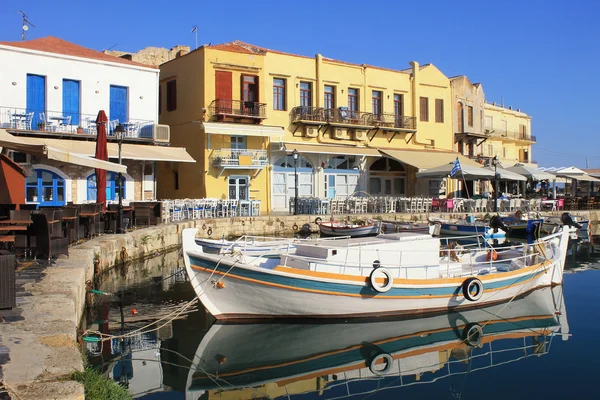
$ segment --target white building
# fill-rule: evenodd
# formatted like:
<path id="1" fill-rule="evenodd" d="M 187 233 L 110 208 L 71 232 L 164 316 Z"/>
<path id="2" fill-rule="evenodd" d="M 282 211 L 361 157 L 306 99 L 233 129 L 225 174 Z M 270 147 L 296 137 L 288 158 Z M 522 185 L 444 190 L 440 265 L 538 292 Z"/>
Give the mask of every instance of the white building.
<path id="1" fill-rule="evenodd" d="M 93 50 L 53 37 L 39 39 L 17 42 L 0 42 L 0 128 L 7 130 L 0 139 L 0 148 L 18 150 L 23 148 L 10 143 L 26 141 L 32 144 L 42 144 L 67 150 L 80 155 L 93 156 L 96 133 L 95 121 L 99 110 L 104 110 L 109 120 L 107 125 L 110 159 L 117 158 L 116 131 L 123 130 L 123 157 L 127 170 L 124 197 L 129 200 L 155 199 L 155 178 L 156 161 L 193 161 L 182 148 L 165 148 L 169 142 L 169 128 L 158 125 L 159 69 Z M 13 159 L 21 164 L 30 164 L 35 170 L 26 182 L 26 200 L 44 205 L 62 205 L 68 202 L 80 203 L 95 200 L 95 176 L 93 168 L 67 164 L 39 156 L 11 151 Z M 116 173 L 107 173 L 107 200 L 115 200 L 118 195 Z"/>

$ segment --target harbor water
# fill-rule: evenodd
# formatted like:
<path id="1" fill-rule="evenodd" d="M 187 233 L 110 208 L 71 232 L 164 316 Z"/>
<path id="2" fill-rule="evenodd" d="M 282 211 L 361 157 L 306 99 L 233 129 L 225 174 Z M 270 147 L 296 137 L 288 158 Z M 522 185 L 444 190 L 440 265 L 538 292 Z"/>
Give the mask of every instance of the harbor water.
<path id="1" fill-rule="evenodd" d="M 425 318 L 328 323 L 276 323 L 219 325 L 198 302 L 182 311 L 182 306 L 196 297 L 183 271 L 179 252 L 164 254 L 143 263 L 113 270 L 97 287 L 110 295 L 92 295 L 88 309 L 88 328 L 118 336 L 103 345 L 85 343 L 89 358 L 106 376 L 127 387 L 136 399 L 250 399 L 283 398 L 311 399 L 366 398 L 497 399 L 530 397 L 539 398 L 597 398 L 595 379 L 599 352 L 594 341 L 600 334 L 600 259 L 594 254 L 577 257 L 577 251 L 569 257 L 563 287 L 532 294 L 497 307 Z M 482 336 L 465 340 L 465 330 L 476 325 L 482 326 Z M 558 305 L 545 313 L 534 312 L 549 299 Z M 127 334 L 139 329 L 142 333 Z"/>

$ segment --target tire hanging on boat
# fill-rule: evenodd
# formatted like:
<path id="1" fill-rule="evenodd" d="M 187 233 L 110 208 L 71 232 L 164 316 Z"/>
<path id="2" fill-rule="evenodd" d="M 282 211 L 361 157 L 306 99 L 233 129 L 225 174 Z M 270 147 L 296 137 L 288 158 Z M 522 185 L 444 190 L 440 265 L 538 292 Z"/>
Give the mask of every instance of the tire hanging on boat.
<path id="1" fill-rule="evenodd" d="M 374 374 L 379 376 L 383 375 L 387 373 L 391 370 L 393 363 L 393 359 L 391 355 L 387 353 L 382 353 L 374 357 L 369 366 L 370 371 Z M 385 367 L 382 369 L 377 369 L 377 365 L 382 359 L 385 363 Z"/>
<path id="2" fill-rule="evenodd" d="M 465 343 L 471 347 L 475 347 L 480 345 L 484 335 L 482 327 L 476 323 L 470 323 L 465 326 L 462 333 L 462 338 Z"/>
<path id="3" fill-rule="evenodd" d="M 477 278 L 471 277 L 464 281 L 462 287 L 463 294 L 466 299 L 470 301 L 477 301 L 482 297 L 484 289 L 483 283 Z"/>
<path id="4" fill-rule="evenodd" d="M 378 267 L 373 269 L 369 277 L 369 281 L 372 288 L 376 291 L 380 293 L 384 293 L 390 290 L 393 285 L 393 278 L 391 272 L 386 268 L 382 267 Z M 387 283 L 381 286 L 377 281 L 378 275 L 380 273 L 387 279 Z"/>

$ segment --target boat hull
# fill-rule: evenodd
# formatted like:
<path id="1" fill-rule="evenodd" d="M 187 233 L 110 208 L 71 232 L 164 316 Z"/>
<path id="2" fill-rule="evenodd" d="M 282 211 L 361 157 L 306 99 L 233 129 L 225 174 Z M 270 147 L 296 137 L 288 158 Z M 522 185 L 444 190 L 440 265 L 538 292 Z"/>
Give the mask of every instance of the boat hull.
<path id="1" fill-rule="evenodd" d="M 321 235 L 328 236 L 336 236 L 343 237 L 341 236 L 357 237 L 372 236 L 376 235 L 380 233 L 380 228 L 378 224 L 371 224 L 363 226 L 349 226 L 341 225 L 337 226 L 334 224 L 326 222 L 322 222 L 324 223 L 319 223 L 319 227 Z"/>
<path id="2" fill-rule="evenodd" d="M 457 236 L 483 236 L 487 239 L 503 238 L 507 235 L 504 231 L 500 230 L 494 233 L 493 229 L 485 226 L 481 226 L 466 224 L 451 223 L 443 222 L 441 224 L 440 233 L 443 234 Z"/>
<path id="3" fill-rule="evenodd" d="M 214 317 L 221 320 L 233 319 L 281 318 L 362 318 L 438 312 L 453 309 L 469 309 L 506 301 L 516 296 L 544 286 L 550 286 L 554 280 L 558 283 L 562 282 L 562 265 L 559 260 L 548 261 L 512 271 L 482 274 L 476 277 L 483 283 L 483 295 L 476 301 L 471 301 L 464 297 L 462 287 L 468 277 L 429 279 L 393 279 L 391 290 L 381 294 L 370 286 L 369 277 L 352 275 L 334 274 L 290 268 L 282 266 L 258 267 L 241 264 L 233 257 L 222 257 L 187 249 L 185 243 L 195 235 L 195 229 L 185 229 L 184 234 L 184 260 L 190 281 L 202 303 Z"/>

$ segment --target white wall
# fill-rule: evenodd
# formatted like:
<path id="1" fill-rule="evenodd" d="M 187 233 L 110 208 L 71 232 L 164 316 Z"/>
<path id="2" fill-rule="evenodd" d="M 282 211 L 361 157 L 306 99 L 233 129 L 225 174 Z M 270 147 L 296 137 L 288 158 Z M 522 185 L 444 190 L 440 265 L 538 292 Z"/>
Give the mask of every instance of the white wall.
<path id="1" fill-rule="evenodd" d="M 62 112 L 62 79 L 80 80 L 80 113 L 95 115 L 102 109 L 109 115 L 109 86 L 115 85 L 128 87 L 128 110 L 130 119 L 148 120 L 158 123 L 158 94 L 159 70 L 137 66 L 35 51 L 0 45 L 0 107 L 26 108 L 26 74 L 46 76 L 46 109 L 50 112 Z"/>

